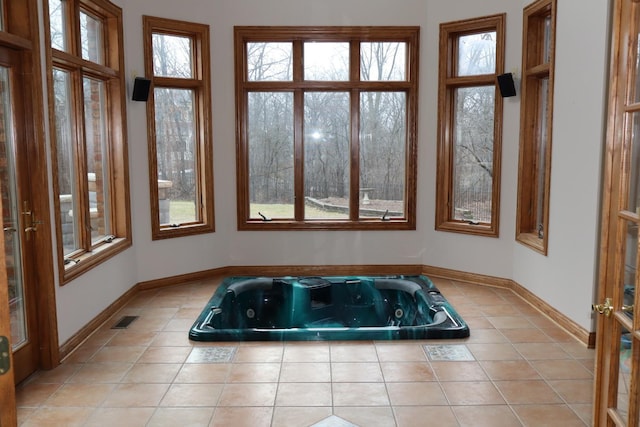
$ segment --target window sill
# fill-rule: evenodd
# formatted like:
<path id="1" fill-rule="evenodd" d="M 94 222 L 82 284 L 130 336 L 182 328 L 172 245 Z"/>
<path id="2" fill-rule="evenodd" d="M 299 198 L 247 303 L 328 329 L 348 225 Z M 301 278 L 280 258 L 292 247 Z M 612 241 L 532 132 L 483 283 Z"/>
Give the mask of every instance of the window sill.
<path id="1" fill-rule="evenodd" d="M 535 251 L 540 253 L 546 256 L 547 252 L 546 240 L 538 237 L 537 233 L 519 233 L 516 237 L 516 241 L 530 248 Z"/>
<path id="2" fill-rule="evenodd" d="M 491 224 L 481 223 L 478 224 L 469 222 L 457 221 L 451 221 L 445 222 L 436 225 L 435 229 L 438 231 L 453 232 L 457 233 L 475 235 L 487 237 L 498 237 L 498 232 Z"/>
<path id="3" fill-rule="evenodd" d="M 200 224 L 182 225 L 174 227 L 164 227 L 159 229 L 154 229 L 152 235 L 152 240 L 158 240 L 174 238 L 207 233 L 211 233 L 215 231 L 212 220 L 211 224 Z"/>
<path id="4" fill-rule="evenodd" d="M 349 221 L 303 221 L 275 220 L 263 221 L 259 220 L 238 222 L 238 230 L 243 231 L 252 230 L 256 231 L 275 230 L 281 231 L 284 230 L 383 230 L 416 230 L 415 221 L 401 220 L 397 220 L 391 219 L 387 221 L 383 221 L 379 219 L 374 220 L 353 222 Z"/>
<path id="5" fill-rule="evenodd" d="M 65 265 L 63 260 L 60 268 L 61 274 L 61 278 L 60 282 L 62 286 L 111 258 L 112 257 L 128 248 L 133 244 L 130 238 L 116 238 L 111 242 L 102 244 L 94 250 L 90 252 L 85 252 L 75 257 L 71 258 L 71 262 Z"/>

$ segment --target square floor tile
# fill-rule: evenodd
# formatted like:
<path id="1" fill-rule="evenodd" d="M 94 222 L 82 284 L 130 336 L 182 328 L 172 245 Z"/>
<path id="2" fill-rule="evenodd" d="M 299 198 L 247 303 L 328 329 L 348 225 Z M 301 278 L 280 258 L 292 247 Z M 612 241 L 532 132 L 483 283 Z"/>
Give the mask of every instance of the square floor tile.
<path id="1" fill-rule="evenodd" d="M 394 419 L 393 409 L 389 406 L 380 406 L 376 407 L 334 407 L 334 415 L 339 417 L 358 426 L 365 427 L 371 426 L 380 427 L 398 427 Z"/>
<path id="2" fill-rule="evenodd" d="M 387 383 L 387 388 L 390 401 L 392 406 L 411 406 L 434 405 L 447 405 L 447 400 L 440 385 L 436 382 L 406 382 L 404 383 Z"/>
<path id="3" fill-rule="evenodd" d="M 332 402 L 331 383 L 280 383 L 278 387 L 275 403 L 276 406 L 284 406 L 288 407 L 297 406 L 303 407 L 322 406 L 331 406 Z"/>
<path id="4" fill-rule="evenodd" d="M 260 406 L 273 406 L 276 398 L 277 383 L 236 383 L 232 384 L 226 384 L 218 402 L 218 406 L 231 406 L 238 407 L 249 406 L 253 407 Z"/>
<path id="5" fill-rule="evenodd" d="M 355 406 L 359 407 L 366 406 L 389 406 L 389 400 L 386 388 L 384 383 L 333 383 L 333 406 Z"/>
<path id="6" fill-rule="evenodd" d="M 462 345 L 425 345 L 424 349 L 430 360 L 435 361 L 474 361 L 475 359 L 469 350 L 466 345 L 460 344 Z"/>
<path id="7" fill-rule="evenodd" d="M 311 427 L 358 427 L 358 426 L 335 415 L 330 415 L 332 416 L 328 417 L 321 421 L 312 425 Z"/>
<path id="8" fill-rule="evenodd" d="M 186 361 L 186 363 L 230 363 L 238 347 L 224 346 L 219 347 L 197 347 L 193 348 Z"/>
<path id="9" fill-rule="evenodd" d="M 212 427 L 226 427 L 230 426 L 237 427 L 269 427 L 271 423 L 273 411 L 273 407 L 217 407 L 215 411 L 213 418 L 209 426 Z"/>
<path id="10" fill-rule="evenodd" d="M 332 407 L 286 407 L 276 406 L 273 410 L 273 416 L 271 424 L 271 427 L 311 426 L 323 420 L 332 415 Z"/>
<path id="11" fill-rule="evenodd" d="M 222 384 L 173 384 L 166 393 L 159 406 L 168 407 L 215 407 L 224 387 Z"/>

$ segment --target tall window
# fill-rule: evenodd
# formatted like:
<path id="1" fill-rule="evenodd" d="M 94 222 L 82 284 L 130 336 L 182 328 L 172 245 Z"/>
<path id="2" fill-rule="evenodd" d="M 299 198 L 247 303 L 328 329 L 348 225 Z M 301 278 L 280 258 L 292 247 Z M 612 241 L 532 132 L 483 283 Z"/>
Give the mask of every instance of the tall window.
<path id="1" fill-rule="evenodd" d="M 236 96 L 238 127 L 238 229 L 415 229 L 416 157 L 416 126 L 419 28 L 415 27 L 235 27 L 236 71 Z"/>
<path id="2" fill-rule="evenodd" d="M 152 219 L 152 239 L 161 239 L 214 231 L 214 223 L 210 85 L 209 26 L 200 24 L 143 16 L 145 48 L 145 73 L 151 77 L 153 89 L 147 104 L 147 111 Z"/>
<path id="3" fill-rule="evenodd" d="M 524 8 L 523 37 L 523 49 L 520 148 L 516 240 L 543 254 L 547 254 L 548 238 L 550 174 L 551 162 L 551 131 L 553 100 L 554 51 L 555 41 L 555 14 L 556 4 L 555 0 L 539 0 Z"/>
<path id="4" fill-rule="evenodd" d="M 131 245 L 131 241 L 126 132 L 124 105 L 125 96 L 122 33 L 122 10 L 106 0 L 48 0 L 48 63 L 50 72 L 49 95 L 52 128 L 55 200 L 59 257 L 64 282 Z"/>
<path id="5" fill-rule="evenodd" d="M 502 119 L 502 99 L 499 95 L 496 78 L 504 69 L 504 28 L 505 14 L 486 17 L 441 24 L 440 39 L 439 102 L 436 229 L 439 230 L 498 237 L 499 226 L 500 170 Z"/>

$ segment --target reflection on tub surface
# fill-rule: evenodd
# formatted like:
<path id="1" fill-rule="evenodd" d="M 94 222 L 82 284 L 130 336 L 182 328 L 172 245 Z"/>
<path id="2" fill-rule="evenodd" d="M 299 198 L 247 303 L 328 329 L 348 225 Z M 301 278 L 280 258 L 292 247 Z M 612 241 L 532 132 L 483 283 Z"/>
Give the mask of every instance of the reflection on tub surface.
<path id="1" fill-rule="evenodd" d="M 189 335 L 190 339 L 197 341 L 298 340 L 374 340 L 448 338 L 463 338 L 469 336 L 469 328 L 429 279 L 424 276 L 356 276 L 288 277 L 231 277 L 223 281 L 193 326 Z"/>

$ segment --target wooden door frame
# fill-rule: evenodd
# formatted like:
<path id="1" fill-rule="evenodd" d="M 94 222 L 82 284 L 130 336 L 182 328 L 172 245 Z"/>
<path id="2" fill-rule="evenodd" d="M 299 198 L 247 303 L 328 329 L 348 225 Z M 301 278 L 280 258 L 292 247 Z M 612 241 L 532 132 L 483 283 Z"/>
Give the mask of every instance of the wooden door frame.
<path id="1" fill-rule="evenodd" d="M 31 194 L 31 208 L 42 222 L 38 227 L 38 232 L 33 233 L 32 247 L 36 256 L 35 267 L 32 272 L 32 291 L 36 296 L 34 309 L 37 314 L 35 329 L 39 348 L 37 366 L 41 369 L 50 369 L 58 365 L 60 361 L 57 327 L 57 314 L 55 298 L 55 278 L 53 260 L 51 216 L 49 196 L 49 180 L 47 172 L 47 157 L 44 124 L 44 98 L 41 66 L 38 9 L 39 2 L 35 0 L 5 2 L 7 31 L 0 32 L 0 45 L 19 51 L 24 73 L 23 78 L 24 86 L 22 90 L 25 95 L 25 115 L 18 118 L 16 125 L 23 127 L 25 140 L 20 142 L 26 146 L 26 156 L 28 161 L 29 187 L 25 190 Z"/>

